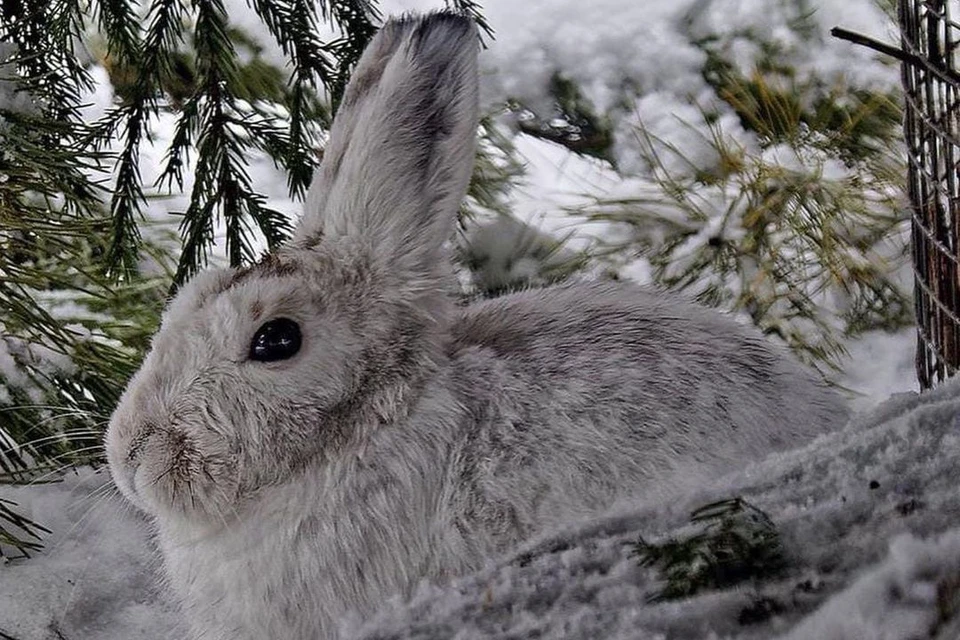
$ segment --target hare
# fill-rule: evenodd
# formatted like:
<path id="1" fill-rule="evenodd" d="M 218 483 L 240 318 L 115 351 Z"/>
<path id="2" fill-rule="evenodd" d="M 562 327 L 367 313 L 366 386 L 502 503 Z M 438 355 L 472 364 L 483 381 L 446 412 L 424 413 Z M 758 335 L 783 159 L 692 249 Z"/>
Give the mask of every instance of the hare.
<path id="1" fill-rule="evenodd" d="M 812 374 L 750 327 L 671 295 L 620 282 L 565 284 L 459 306 L 447 248 L 472 169 L 478 120 L 477 32 L 470 20 L 450 13 L 387 21 L 365 51 L 344 96 L 301 221 L 289 243 L 250 268 L 208 270 L 190 281 L 168 306 L 150 352 L 119 403 L 105 435 L 110 469 L 119 491 L 152 518 L 167 577 L 198 640 L 312 640 L 338 637 L 343 616 L 370 614 L 387 596 L 409 594 L 420 580 L 440 582 L 481 566 L 483 561 L 552 526 L 597 514 L 622 499 L 658 497 L 836 428 L 845 420 L 845 403 Z"/>

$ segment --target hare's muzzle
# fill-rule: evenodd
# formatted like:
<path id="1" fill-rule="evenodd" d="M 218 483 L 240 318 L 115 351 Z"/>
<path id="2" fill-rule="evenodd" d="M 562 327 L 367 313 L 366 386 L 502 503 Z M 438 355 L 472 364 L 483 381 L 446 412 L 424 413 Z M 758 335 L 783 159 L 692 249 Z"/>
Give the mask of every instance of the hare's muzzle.
<path id="1" fill-rule="evenodd" d="M 122 423 L 115 414 L 110 424 L 105 438 L 107 456 L 110 472 L 116 486 L 125 497 L 141 509 L 147 510 L 136 489 L 136 477 L 137 471 L 150 437 L 156 430 L 155 425 L 149 423 L 139 429 L 130 427 Z"/>
<path id="2" fill-rule="evenodd" d="M 124 496 L 141 509 L 151 513 L 173 511 L 183 513 L 208 512 L 220 513 L 231 506 L 227 503 L 236 492 L 231 481 L 235 476 L 235 465 L 226 450 L 226 444 L 207 430 L 191 424 L 147 422 L 126 424 L 114 419 L 107 434 L 107 447 L 109 466 L 116 485 Z"/>

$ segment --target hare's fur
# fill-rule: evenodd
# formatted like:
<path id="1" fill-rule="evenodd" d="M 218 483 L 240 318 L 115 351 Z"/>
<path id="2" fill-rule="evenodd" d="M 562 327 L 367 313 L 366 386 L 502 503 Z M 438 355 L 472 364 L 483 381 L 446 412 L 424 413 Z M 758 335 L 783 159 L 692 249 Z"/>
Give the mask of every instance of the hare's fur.
<path id="1" fill-rule="evenodd" d="M 573 284 L 523 292 L 459 308 L 450 294 L 451 271 L 444 249 L 471 171 L 477 115 L 476 32 L 469 21 L 445 13 L 388 22 L 363 55 L 342 103 L 302 222 L 290 244 L 248 270 L 212 270 L 192 280 L 171 304 L 145 363 L 126 391 L 106 435 L 111 470 L 120 491 L 153 517 L 169 583 L 178 595 L 198 640 L 310 640 L 336 637 L 338 620 L 351 613 L 368 614 L 392 594 L 408 595 L 421 579 L 441 581 L 465 572 L 540 530 L 604 510 L 619 500 L 662 497 L 776 450 L 796 445 L 843 423 L 843 402 L 811 374 L 751 328 L 673 296 L 618 283 Z M 301 326 L 303 347 L 289 360 L 266 363 L 247 359 L 251 338 L 262 322 L 287 316 Z"/>

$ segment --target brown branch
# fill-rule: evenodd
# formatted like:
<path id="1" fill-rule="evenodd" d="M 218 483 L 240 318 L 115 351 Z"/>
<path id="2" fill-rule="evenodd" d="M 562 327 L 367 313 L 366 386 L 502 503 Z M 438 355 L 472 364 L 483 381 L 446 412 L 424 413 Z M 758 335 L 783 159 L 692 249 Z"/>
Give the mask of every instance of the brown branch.
<path id="1" fill-rule="evenodd" d="M 839 27 L 833 27 L 830 32 L 832 36 L 844 40 L 860 45 L 910 64 L 916 64 L 921 63 L 920 59 L 916 56 L 899 48 L 879 41 L 864 35 Z"/>
<path id="2" fill-rule="evenodd" d="M 840 27 L 833 27 L 830 32 L 832 36 L 869 48 L 879 53 L 895 58 L 903 63 L 928 70 L 946 77 L 946 79 L 956 84 L 960 84 L 960 75 L 954 70 L 935 64 L 931 61 L 904 50 L 869 37 Z"/>
<path id="3" fill-rule="evenodd" d="M 916 64 L 921 61 L 918 57 L 901 49 L 864 35 L 841 27 L 835 27 L 829 31 L 832 37 L 851 42 L 891 57 L 895 58 L 901 62 L 906 62 L 912 64 Z"/>

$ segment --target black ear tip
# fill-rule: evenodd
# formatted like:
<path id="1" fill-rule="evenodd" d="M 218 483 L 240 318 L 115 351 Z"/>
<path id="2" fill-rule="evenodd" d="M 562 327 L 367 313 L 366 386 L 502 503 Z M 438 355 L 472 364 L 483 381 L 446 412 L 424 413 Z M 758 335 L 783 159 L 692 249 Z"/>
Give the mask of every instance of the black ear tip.
<path id="1" fill-rule="evenodd" d="M 462 33 L 466 33 L 472 30 L 474 26 L 474 20 L 468 16 L 463 14 L 450 11 L 436 11 L 425 14 L 421 19 L 420 24 L 420 31 L 427 31 L 435 29 L 440 29 L 458 31 Z"/>
<path id="2" fill-rule="evenodd" d="M 478 38 L 478 31 L 474 20 L 465 14 L 442 10 L 423 14 L 410 13 L 392 19 L 385 24 L 383 28 L 400 32 L 413 31 L 411 40 L 415 51 L 436 47 L 441 48 L 446 48 L 469 37 Z"/>

